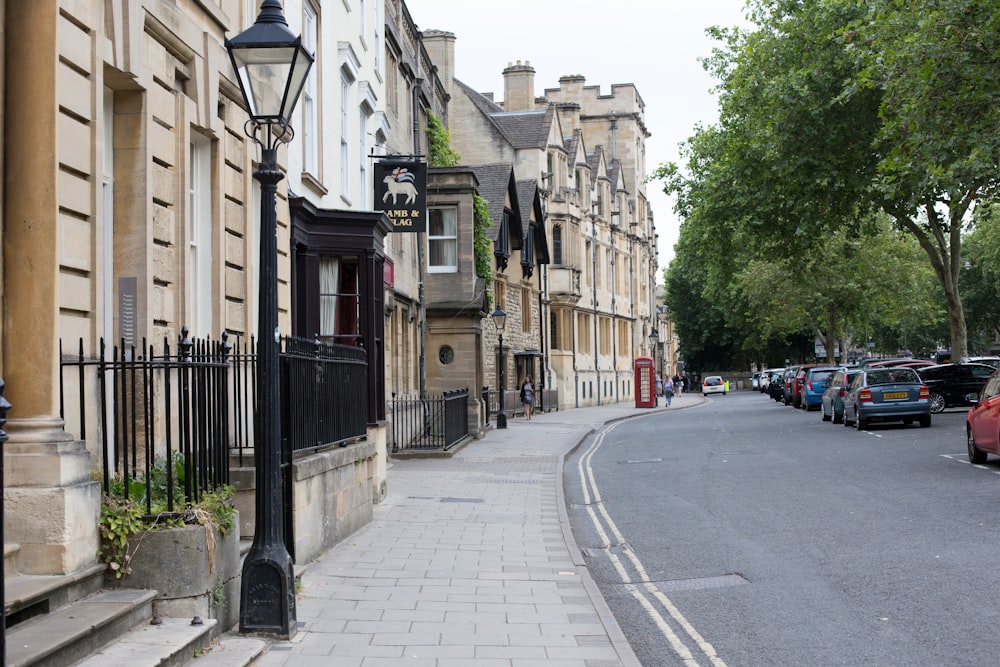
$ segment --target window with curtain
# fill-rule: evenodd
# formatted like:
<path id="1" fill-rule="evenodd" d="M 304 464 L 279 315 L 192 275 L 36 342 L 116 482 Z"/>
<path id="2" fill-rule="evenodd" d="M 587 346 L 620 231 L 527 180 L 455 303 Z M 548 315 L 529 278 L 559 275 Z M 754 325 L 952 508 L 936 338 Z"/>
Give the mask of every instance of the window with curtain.
<path id="1" fill-rule="evenodd" d="M 320 338 L 325 342 L 352 345 L 358 344 L 360 340 L 358 308 L 360 304 L 358 274 L 358 261 L 357 257 L 327 255 L 320 258 L 319 279 Z"/>
<path id="2" fill-rule="evenodd" d="M 457 207 L 436 207 L 429 210 L 428 227 L 428 272 L 458 272 L 457 252 L 458 246 L 458 233 Z"/>

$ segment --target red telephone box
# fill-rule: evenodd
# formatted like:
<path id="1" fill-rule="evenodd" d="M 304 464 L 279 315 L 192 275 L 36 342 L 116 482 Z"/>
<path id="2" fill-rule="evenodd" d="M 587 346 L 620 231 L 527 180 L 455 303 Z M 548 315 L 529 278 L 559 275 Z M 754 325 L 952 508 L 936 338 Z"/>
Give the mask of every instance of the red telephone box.
<path id="1" fill-rule="evenodd" d="M 657 406 L 657 400 L 655 382 L 655 362 L 653 358 L 649 357 L 637 357 L 634 362 L 635 394 L 635 407 L 640 408 L 645 407 L 649 408 Z"/>

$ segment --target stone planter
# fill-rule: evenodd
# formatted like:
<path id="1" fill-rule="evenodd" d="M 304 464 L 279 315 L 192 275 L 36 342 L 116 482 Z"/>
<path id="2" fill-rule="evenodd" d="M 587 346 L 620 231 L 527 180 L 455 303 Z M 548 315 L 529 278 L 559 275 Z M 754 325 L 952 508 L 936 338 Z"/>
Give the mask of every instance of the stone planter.
<path id="1" fill-rule="evenodd" d="M 129 537 L 129 550 L 133 555 L 130 563 L 131 573 L 114 583 L 122 587 L 156 590 L 157 595 L 153 603 L 153 613 L 158 616 L 180 618 L 199 616 L 204 619 L 213 618 L 218 621 L 212 634 L 223 632 L 238 623 L 241 567 L 240 562 L 239 517 L 235 516 L 234 529 L 224 536 L 218 529 L 199 525 L 153 530 Z"/>

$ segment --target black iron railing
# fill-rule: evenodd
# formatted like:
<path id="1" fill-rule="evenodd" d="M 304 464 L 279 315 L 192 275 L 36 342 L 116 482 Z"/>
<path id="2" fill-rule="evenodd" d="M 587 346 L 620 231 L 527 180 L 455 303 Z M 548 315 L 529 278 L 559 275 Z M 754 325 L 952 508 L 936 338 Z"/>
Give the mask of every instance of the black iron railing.
<path id="1" fill-rule="evenodd" d="M 256 442 L 254 425 L 258 401 L 255 342 L 238 339 L 231 345 L 225 333 L 221 341 L 188 339 L 186 327 L 175 351 L 165 339 L 159 352 L 143 341 L 143 348 L 117 346 L 108 351 L 102 338 L 97 359 L 85 357 L 82 338 L 76 354 L 65 354 L 61 348 L 60 407 L 67 429 L 81 439 L 100 443 L 102 490 L 145 503 L 147 513 L 175 512 L 200 499 L 202 493 L 229 483 L 229 453 L 236 454 L 238 466 L 246 465 Z M 316 341 L 283 337 L 280 359 L 282 445 L 289 455 L 323 446 L 342 445 L 367 435 L 367 363 L 365 349 Z M 154 489 L 163 494 L 163 506 L 158 508 Z"/>
<path id="2" fill-rule="evenodd" d="M 346 345 L 322 343 L 318 340 L 283 338 L 281 358 L 282 406 L 282 437 L 288 439 L 293 453 L 330 445 L 344 445 L 353 440 L 365 437 L 367 433 L 367 356 L 364 348 Z"/>
<path id="3" fill-rule="evenodd" d="M 160 353 L 143 341 L 143 348 L 116 346 L 109 351 L 101 338 L 98 359 L 85 358 L 82 338 L 76 355 L 61 354 L 60 399 L 61 415 L 71 432 L 75 431 L 82 441 L 93 435 L 99 438 L 103 491 L 142 503 L 147 514 L 180 511 L 186 504 L 198 501 L 203 493 L 229 483 L 228 449 L 230 426 L 230 373 L 228 336 L 219 341 L 188 339 L 186 327 L 175 351 L 165 339 Z M 67 415 L 66 382 L 76 379 L 74 415 Z"/>
<path id="4" fill-rule="evenodd" d="M 446 392 L 439 398 L 422 399 L 418 397 L 392 395 L 390 403 L 390 418 L 392 425 L 390 435 L 390 445 L 393 452 L 405 450 L 448 450 L 468 435 L 468 405 L 469 393 L 467 389 Z"/>

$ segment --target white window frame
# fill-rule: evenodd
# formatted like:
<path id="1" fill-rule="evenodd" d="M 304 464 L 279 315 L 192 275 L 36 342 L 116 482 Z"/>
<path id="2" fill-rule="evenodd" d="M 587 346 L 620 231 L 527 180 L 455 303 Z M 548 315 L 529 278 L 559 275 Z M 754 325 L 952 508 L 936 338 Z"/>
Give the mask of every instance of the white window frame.
<path id="1" fill-rule="evenodd" d="M 320 146 L 317 89 L 317 67 L 312 67 L 307 77 L 303 90 L 303 170 L 318 179 L 320 175 Z M 316 56 L 316 61 L 319 62 L 318 41 L 318 18 L 317 11 L 310 2 L 306 1 L 304 5 L 304 14 L 302 38 L 304 47 Z"/>
<path id="2" fill-rule="evenodd" d="M 186 295 L 187 299 L 186 322 L 192 337 L 206 337 L 213 334 L 213 243 L 211 149 L 211 139 L 196 132 L 191 132 L 188 189 L 188 243 L 189 255 L 187 265 Z"/>
<path id="3" fill-rule="evenodd" d="M 458 206 L 436 206 L 428 208 L 427 256 L 428 273 L 458 273 Z M 435 244 L 450 243 L 454 244 L 454 263 L 442 264 L 432 264 L 434 255 L 432 251 Z M 439 211 L 452 213 L 453 233 L 445 233 L 452 230 L 444 229 L 441 233 L 435 234 L 431 226 L 434 222 L 435 212 Z"/>

